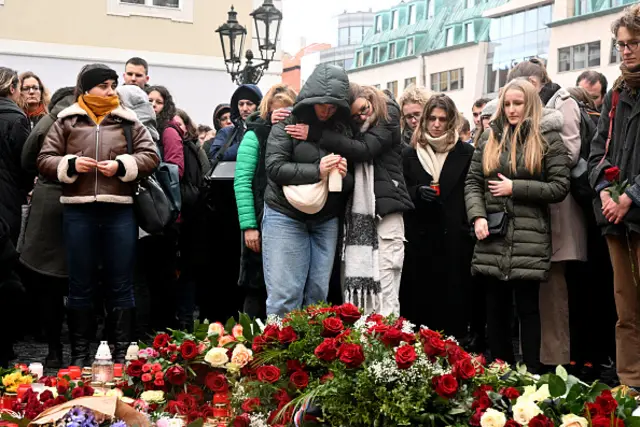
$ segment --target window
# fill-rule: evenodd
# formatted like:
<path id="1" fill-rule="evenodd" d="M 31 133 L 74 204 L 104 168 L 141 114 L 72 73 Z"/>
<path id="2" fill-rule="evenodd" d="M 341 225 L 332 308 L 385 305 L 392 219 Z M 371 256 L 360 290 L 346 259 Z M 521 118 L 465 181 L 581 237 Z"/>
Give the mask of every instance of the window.
<path id="1" fill-rule="evenodd" d="M 349 28 L 347 27 L 345 28 L 340 28 L 339 30 L 339 34 L 338 45 L 341 46 L 346 46 L 350 44 L 349 39 Z"/>
<path id="2" fill-rule="evenodd" d="M 398 81 L 387 82 L 387 88 L 393 95 L 393 99 L 397 98 L 398 94 Z"/>
<path id="3" fill-rule="evenodd" d="M 409 38 L 411 39 L 407 39 L 406 55 L 409 56 L 414 55 L 415 51 L 415 45 L 414 47 L 415 42 L 415 39 L 413 38 Z"/>
<path id="4" fill-rule="evenodd" d="M 617 64 L 621 62 L 621 54 L 616 48 L 616 39 L 612 39 L 611 41 L 611 45 L 609 63 L 612 64 Z"/>
<path id="5" fill-rule="evenodd" d="M 435 92 L 444 92 L 454 90 L 459 90 L 464 88 L 464 69 L 457 69 L 431 74 L 431 90 Z"/>
<path id="6" fill-rule="evenodd" d="M 378 47 L 373 47 L 372 52 L 372 64 L 375 64 L 379 62 L 379 51 Z"/>
<path id="7" fill-rule="evenodd" d="M 562 48 L 558 50 L 558 72 L 571 71 L 600 66 L 601 60 L 600 61 L 601 56 L 600 41 Z"/>
<path id="8" fill-rule="evenodd" d="M 358 26 L 356 27 L 350 27 L 349 32 L 349 44 L 352 45 L 358 45 L 362 42 L 365 29 L 364 27 Z"/>
<path id="9" fill-rule="evenodd" d="M 452 46 L 454 43 L 454 29 L 452 28 L 448 28 L 445 32 L 445 38 L 446 36 L 445 43 L 446 43 L 445 46 Z"/>
<path id="10" fill-rule="evenodd" d="M 355 60 L 356 62 L 356 67 L 362 67 L 363 63 L 363 58 L 362 51 L 357 51 L 356 54 Z"/>
<path id="11" fill-rule="evenodd" d="M 409 86 L 416 85 L 416 83 L 417 79 L 414 77 L 410 78 L 406 78 L 404 81 L 404 89 L 407 89 Z"/>
<path id="12" fill-rule="evenodd" d="M 194 0 L 107 0 L 107 14 L 121 16 L 141 16 L 170 19 L 174 21 L 193 23 L 194 15 Z"/>
<path id="13" fill-rule="evenodd" d="M 466 0 L 466 7 L 469 8 L 473 8 L 476 4 L 475 0 Z"/>
<path id="14" fill-rule="evenodd" d="M 375 21 L 375 32 L 378 33 L 382 32 L 382 17 L 380 16 L 376 16 Z"/>
<path id="15" fill-rule="evenodd" d="M 471 42 L 475 40 L 474 30 L 474 26 L 473 23 L 466 23 L 465 26 L 465 41 L 467 42 Z"/>
<path id="16" fill-rule="evenodd" d="M 390 43 L 389 46 L 389 50 L 388 59 L 391 60 L 396 59 L 396 43 Z"/>
<path id="17" fill-rule="evenodd" d="M 352 67 L 353 69 L 353 63 L 354 63 L 353 59 L 346 59 L 345 58 L 343 68 L 346 70 L 350 70 Z"/>
<path id="18" fill-rule="evenodd" d="M 413 5 L 409 5 L 409 11 L 408 16 L 409 14 L 409 20 L 408 25 L 414 25 L 417 21 L 417 9 L 415 4 L 411 4 Z"/>
<path id="19" fill-rule="evenodd" d="M 392 11 L 392 24 L 391 29 L 393 30 L 398 28 L 399 24 L 399 14 L 397 10 L 393 10 L 395 11 Z"/>
<path id="20" fill-rule="evenodd" d="M 576 0 L 576 11 L 575 16 L 580 15 L 588 13 L 591 11 L 589 5 L 590 7 L 590 1 L 588 0 Z"/>
<path id="21" fill-rule="evenodd" d="M 427 7 L 427 18 L 430 19 L 434 17 L 435 15 L 435 0 L 428 0 Z"/>

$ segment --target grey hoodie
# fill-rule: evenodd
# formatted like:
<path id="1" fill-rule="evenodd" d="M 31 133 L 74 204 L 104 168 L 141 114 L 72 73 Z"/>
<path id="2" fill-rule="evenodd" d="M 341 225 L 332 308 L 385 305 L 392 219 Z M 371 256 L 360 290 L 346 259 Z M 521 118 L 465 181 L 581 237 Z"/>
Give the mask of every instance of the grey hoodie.
<path id="1" fill-rule="evenodd" d="M 159 134 L 156 128 L 156 117 L 146 92 L 136 85 L 125 85 L 117 88 L 117 92 L 123 105 L 128 108 L 134 111 L 140 121 L 149 131 L 153 140 L 158 142 L 159 138 Z"/>

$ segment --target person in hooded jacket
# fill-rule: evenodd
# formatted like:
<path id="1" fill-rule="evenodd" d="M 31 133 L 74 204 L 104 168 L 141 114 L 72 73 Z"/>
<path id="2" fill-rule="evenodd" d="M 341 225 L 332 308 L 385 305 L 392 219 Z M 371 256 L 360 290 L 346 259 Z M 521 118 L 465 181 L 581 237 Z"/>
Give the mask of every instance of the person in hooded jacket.
<path id="1" fill-rule="evenodd" d="M 403 213 L 411 210 L 414 206 L 408 194 L 402 170 L 402 145 L 400 129 L 400 109 L 397 103 L 387 95 L 373 87 L 360 85 L 350 82 L 349 98 L 353 138 L 331 129 L 317 130 L 315 126 L 300 124 L 287 126 L 287 132 L 294 137 L 301 137 L 307 131 L 309 140 L 317 141 L 319 146 L 330 152 L 339 154 L 355 165 L 354 195 L 345 215 L 347 229 L 343 264 L 344 271 L 343 278 L 344 299 L 361 307 L 368 313 L 375 311 L 384 315 L 400 313 L 399 293 L 404 255 L 404 230 Z M 361 269 L 366 265 L 354 259 L 354 254 L 362 255 L 361 249 L 355 249 L 356 236 L 359 244 L 367 231 L 371 241 L 377 241 L 377 262 L 368 263 L 366 269 Z M 366 223 L 360 221 L 363 211 L 356 205 L 361 197 L 373 202 L 375 208 L 367 211 L 371 221 Z M 369 277 L 372 286 L 363 286 L 362 277 Z M 375 264 L 379 266 L 378 271 L 372 271 Z"/>
<path id="2" fill-rule="evenodd" d="M 238 147 L 246 131 L 246 119 L 257 110 L 262 99 L 262 93 L 258 87 L 254 85 L 249 84 L 238 87 L 232 97 L 230 106 L 231 110 L 230 118 L 234 126 L 229 126 L 222 129 L 217 133 L 209 153 L 209 157 L 212 162 L 223 161 L 235 161 L 237 156 Z"/>
<path id="3" fill-rule="evenodd" d="M 345 134 L 350 134 L 349 122 L 350 108 L 348 101 L 349 80 L 343 68 L 326 64 L 319 64 L 301 90 L 291 116 L 273 127 L 268 139 L 266 153 L 266 166 L 268 181 L 265 197 L 262 243 L 264 273 L 267 290 L 267 315 L 274 314 L 281 316 L 295 309 L 326 300 L 337 245 L 339 216 L 343 215 L 347 196 L 353 188 L 353 177 L 348 173 L 346 159 L 334 154 L 304 137 L 294 138 L 287 133 L 286 127 L 300 123 L 314 125 L 318 130 L 333 129 Z M 329 192 L 325 182 L 334 169 L 342 178 L 342 192 Z M 309 201 L 310 191 L 319 190 L 320 201 L 313 203 Z M 299 189 L 300 198 L 296 199 L 291 192 Z"/>
<path id="4" fill-rule="evenodd" d="M 206 139 L 203 145 L 204 150 L 208 157 L 213 143 L 218 132 L 222 129 L 228 127 L 233 126 L 233 124 L 230 117 L 231 113 L 231 109 L 229 104 L 224 103 L 218 105 L 215 109 L 213 115 L 214 135 L 211 139 Z"/>
<path id="5" fill-rule="evenodd" d="M 152 106 L 149 102 L 149 98 L 146 92 L 137 85 L 121 85 L 116 90 L 121 101 L 124 106 L 134 111 L 140 122 L 146 127 L 150 134 L 153 141 L 158 141 L 160 137 L 157 127 L 156 115 Z"/>
<path id="6" fill-rule="evenodd" d="M 405 213 L 407 245 L 407 256 L 405 264 L 405 279 L 402 290 L 403 304 L 403 315 L 416 324 L 439 330 L 462 339 L 467 333 L 467 319 L 464 295 L 470 290 L 470 267 L 473 244 L 466 215 L 464 196 L 465 181 L 473 152 L 473 146 L 461 140 L 458 133 L 459 113 L 453 101 L 447 95 L 439 94 L 431 97 L 427 102 L 422 116 L 413 136 L 412 146 L 403 150 L 404 175 L 411 198 L 416 206 L 415 210 Z M 440 302 L 425 311 L 424 300 L 435 299 Z M 452 312 L 460 313 L 451 317 Z"/>
<path id="7" fill-rule="evenodd" d="M 31 283 L 37 284 L 37 293 L 44 326 L 48 347 L 48 353 L 44 362 L 45 367 L 54 369 L 62 366 L 62 354 L 61 333 L 64 316 L 64 297 L 68 293 L 67 276 L 67 263 L 63 231 L 63 206 L 58 202 L 62 194 L 62 187 L 59 181 L 48 179 L 37 171 L 37 159 L 46 135 L 57 119 L 58 114 L 75 102 L 74 87 L 67 87 L 58 90 L 53 94 L 49 108 L 49 113 L 39 120 L 29 135 L 22 152 L 21 162 L 23 169 L 34 175 L 38 175 L 31 199 L 31 206 L 20 255 L 20 262 L 33 273 Z"/>
<path id="8" fill-rule="evenodd" d="M 261 244 L 261 227 L 264 205 L 264 195 L 267 184 L 265 164 L 265 155 L 267 140 L 273 124 L 291 115 L 289 108 L 295 104 L 296 92 L 284 84 L 276 84 L 267 93 L 260 104 L 260 110 L 249 116 L 246 121 L 247 131 L 239 148 L 234 183 L 234 188 L 243 243 L 242 247 L 239 286 L 245 289 L 245 294 L 243 311 L 253 318 L 266 318 L 266 291 L 263 272 Z"/>
<path id="9" fill-rule="evenodd" d="M 536 88 L 525 79 L 516 79 L 508 83 L 503 90 L 489 132 L 484 132 L 480 143 L 475 150 L 465 185 L 465 202 L 468 220 L 473 227 L 477 240 L 472 261 L 472 274 L 484 276 L 487 289 L 487 305 L 488 341 L 492 357 L 511 364 L 515 363 L 511 331 L 512 305 L 514 294 L 520 325 L 520 338 L 524 362 L 531 373 L 540 371 L 540 325 L 539 292 L 540 282 L 547 280 L 551 267 L 552 248 L 548 205 L 564 200 L 569 190 L 569 159 L 560 133 L 562 129 L 562 113 L 552 109 L 543 109 Z"/>
<path id="10" fill-rule="evenodd" d="M 0 215 L 7 223 L 9 227 L 9 234 L 14 245 L 17 243 L 21 225 L 21 206 L 27 203 L 27 195 L 33 184 L 32 177 L 21 168 L 21 153 L 30 131 L 30 125 L 26 115 L 18 105 L 20 99 L 19 78 L 17 73 L 11 69 L 0 66 Z"/>

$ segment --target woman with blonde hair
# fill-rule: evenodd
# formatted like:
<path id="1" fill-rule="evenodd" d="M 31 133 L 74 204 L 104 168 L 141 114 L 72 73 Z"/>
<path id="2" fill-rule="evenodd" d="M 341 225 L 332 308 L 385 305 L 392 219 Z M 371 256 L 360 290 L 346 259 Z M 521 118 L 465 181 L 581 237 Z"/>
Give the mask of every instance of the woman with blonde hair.
<path id="1" fill-rule="evenodd" d="M 511 305 L 514 292 L 520 325 L 524 361 L 530 371 L 534 373 L 540 369 L 540 346 L 541 332 L 538 300 L 540 283 L 548 278 L 551 265 L 551 245 L 549 205 L 563 200 L 569 191 L 569 172 L 567 151 L 560 136 L 562 128 L 562 114 L 556 110 L 543 109 L 535 87 L 523 78 L 508 82 L 500 97 L 497 110 L 491 123 L 490 132 L 486 132 L 474 154 L 465 187 L 465 198 L 468 219 L 473 226 L 477 240 L 472 262 L 472 274 L 483 276 L 487 287 L 487 316 L 489 348 L 493 357 L 511 363 L 515 362 L 511 337 Z"/>
<path id="2" fill-rule="evenodd" d="M 407 249 L 404 270 L 404 279 L 401 293 L 403 304 L 402 314 L 416 324 L 423 324 L 432 329 L 441 330 L 460 339 L 466 335 L 467 323 L 464 296 L 469 288 L 472 245 L 464 200 L 464 184 L 474 148 L 459 138 L 458 127 L 460 116 L 454 103 L 447 95 L 433 95 L 426 103 L 422 116 L 413 136 L 412 145 L 403 150 L 404 178 L 416 209 L 405 214 Z M 425 311 L 423 301 L 433 298 L 439 302 Z M 455 316 L 449 316 L 453 312 L 460 313 Z"/>
<path id="3" fill-rule="evenodd" d="M 419 123 L 425 106 L 430 97 L 428 90 L 422 87 L 412 85 L 403 92 L 398 101 L 400 106 L 402 117 L 401 121 L 402 141 L 406 146 L 410 145 L 414 130 L 415 130 Z"/>
<path id="4" fill-rule="evenodd" d="M 32 72 L 24 72 L 19 77 L 19 81 L 21 96 L 20 103 L 30 122 L 32 130 L 41 118 L 48 114 L 48 107 L 50 100 L 50 95 L 47 89 L 43 84 L 40 78 Z"/>
<path id="5" fill-rule="evenodd" d="M 296 92 L 285 84 L 276 84 L 267 92 L 260 105 L 259 110 L 249 116 L 246 121 L 247 131 L 238 150 L 234 187 L 240 225 L 243 236 L 239 285 L 245 289 L 244 312 L 253 317 L 266 318 L 266 291 L 262 269 L 261 238 L 261 226 L 264 203 L 264 194 L 267 183 L 265 164 L 265 149 L 272 125 L 289 116 L 289 108 L 295 104 Z"/>

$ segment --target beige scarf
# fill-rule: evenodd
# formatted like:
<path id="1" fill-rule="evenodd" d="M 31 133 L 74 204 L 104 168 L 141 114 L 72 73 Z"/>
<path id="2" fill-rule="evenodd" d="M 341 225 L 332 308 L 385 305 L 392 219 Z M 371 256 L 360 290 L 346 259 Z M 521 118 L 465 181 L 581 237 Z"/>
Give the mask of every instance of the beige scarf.
<path id="1" fill-rule="evenodd" d="M 459 138 L 458 132 L 456 130 L 453 138 L 450 137 L 450 133 L 446 133 L 437 139 L 425 134 L 426 138 L 416 145 L 416 149 L 420 163 L 426 172 L 432 176 L 434 184 L 439 183 L 440 175 L 448 154 L 455 146 Z"/>

